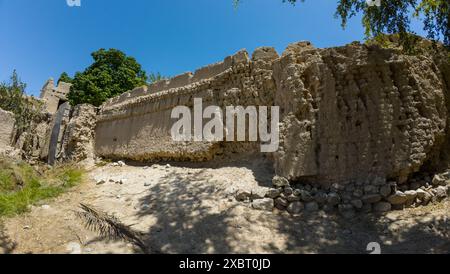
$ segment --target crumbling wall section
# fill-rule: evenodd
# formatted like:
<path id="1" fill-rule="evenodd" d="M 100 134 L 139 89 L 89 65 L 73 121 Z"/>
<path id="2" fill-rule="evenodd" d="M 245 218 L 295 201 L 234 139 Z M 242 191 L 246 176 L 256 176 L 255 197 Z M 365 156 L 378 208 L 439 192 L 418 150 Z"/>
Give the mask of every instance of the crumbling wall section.
<path id="1" fill-rule="evenodd" d="M 4 151 L 10 148 L 12 144 L 12 137 L 13 137 L 15 121 L 14 114 L 10 112 L 5 111 L 2 109 L 0 109 L 0 126 L 1 124 L 0 131 L 0 151 Z"/>
<path id="2" fill-rule="evenodd" d="M 276 171 L 290 180 L 307 180 L 325 183 L 339 182 L 343 184 L 357 182 L 364 184 L 376 183 L 380 180 L 394 179 L 401 183 L 405 182 L 411 174 L 418 171 L 440 149 L 448 136 L 446 134 L 448 114 L 445 95 L 447 91 L 442 75 L 431 58 L 425 55 L 409 56 L 392 49 L 383 49 L 376 46 L 370 47 L 356 43 L 343 47 L 324 49 L 317 49 L 308 44 L 301 43 L 291 46 L 274 65 L 274 74 L 277 84 L 275 103 L 282 108 L 282 136 L 281 149 L 275 156 Z"/>
<path id="3" fill-rule="evenodd" d="M 72 110 L 70 116 L 63 132 L 60 152 L 58 155 L 58 161 L 64 161 L 79 162 L 89 164 L 95 159 L 94 150 L 94 143 L 97 108 L 89 104 L 77 105 Z"/>

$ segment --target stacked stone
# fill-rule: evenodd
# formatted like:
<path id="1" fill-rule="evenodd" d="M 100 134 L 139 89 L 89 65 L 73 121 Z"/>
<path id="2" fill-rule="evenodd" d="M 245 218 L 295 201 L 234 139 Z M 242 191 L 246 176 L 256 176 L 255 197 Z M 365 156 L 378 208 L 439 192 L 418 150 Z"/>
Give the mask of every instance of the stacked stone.
<path id="1" fill-rule="evenodd" d="M 283 211 L 285 210 L 294 215 L 304 212 L 311 213 L 321 210 L 328 212 L 337 211 L 345 217 L 353 217 L 357 213 L 369 213 L 371 212 L 380 213 L 412 207 L 424 206 L 433 203 L 439 202 L 446 198 L 450 195 L 450 171 L 445 173 L 436 175 L 431 180 L 431 176 L 425 175 L 419 178 L 414 178 L 408 183 L 399 185 L 395 182 L 386 182 L 386 180 L 378 179 L 366 185 L 362 183 L 335 184 L 330 187 L 319 187 L 307 184 L 293 186 L 286 178 L 278 176 L 273 177 L 273 188 L 266 190 L 264 194 L 259 193 L 259 195 L 241 193 L 237 197 L 238 200 L 243 201 L 248 199 L 252 200 L 252 207 L 256 209 L 272 211 L 273 207 Z"/>

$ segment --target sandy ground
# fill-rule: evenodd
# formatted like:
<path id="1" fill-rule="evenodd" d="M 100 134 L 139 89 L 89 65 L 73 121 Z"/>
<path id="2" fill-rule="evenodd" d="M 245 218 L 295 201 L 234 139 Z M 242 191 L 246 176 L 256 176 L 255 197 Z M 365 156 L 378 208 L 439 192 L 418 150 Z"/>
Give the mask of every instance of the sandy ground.
<path id="1" fill-rule="evenodd" d="M 449 223 L 450 202 L 446 201 L 437 205 L 394 212 L 384 215 L 360 215 L 350 220 L 328 215 L 322 212 L 312 215 L 291 216 L 286 213 L 257 211 L 244 204 L 234 201 L 233 194 L 237 189 L 269 185 L 273 174 L 270 164 L 263 160 L 241 160 L 237 162 L 223 161 L 200 166 L 195 164 L 166 166 L 161 164 L 148 167 L 138 166 L 113 167 L 109 166 L 95 168 L 89 174 L 89 180 L 80 186 L 43 206 L 33 207 L 30 213 L 3 221 L 0 227 L 0 253 L 85 253 L 89 254 L 104 253 L 140 253 L 133 245 L 120 241 L 109 241 L 84 228 L 82 223 L 75 215 L 80 203 L 90 204 L 119 218 L 122 222 L 143 233 L 147 245 L 155 253 L 334 253 L 368 253 L 367 246 L 370 242 L 379 242 L 382 253 L 450 253 Z M 106 183 L 101 185 L 95 183 L 100 179 L 105 179 Z M 122 181 L 122 185 L 108 180 Z"/>

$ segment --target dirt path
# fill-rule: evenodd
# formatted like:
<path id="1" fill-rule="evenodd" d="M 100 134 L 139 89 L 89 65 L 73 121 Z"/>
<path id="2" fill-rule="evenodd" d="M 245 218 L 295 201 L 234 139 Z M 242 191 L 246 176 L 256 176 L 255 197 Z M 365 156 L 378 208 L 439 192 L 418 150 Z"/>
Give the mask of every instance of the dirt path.
<path id="1" fill-rule="evenodd" d="M 113 167 L 109 166 L 95 169 L 89 173 L 90 181 L 51 202 L 46 206 L 34 207 L 29 214 L 6 220 L 0 229 L 0 253 L 139 253 L 132 245 L 120 241 L 114 242 L 99 238 L 96 234 L 85 229 L 74 213 L 78 208 L 80 202 L 87 203 L 116 216 L 123 222 L 144 233 L 148 245 L 154 252 L 173 253 L 367 253 L 366 248 L 369 242 L 380 242 L 383 253 L 450 253 L 449 223 L 450 202 L 446 201 L 438 205 L 389 213 L 383 216 L 358 216 L 350 221 L 321 213 L 311 216 L 292 217 L 285 213 L 274 213 L 257 211 L 235 201 L 232 197 L 235 190 L 260 185 L 269 185 L 273 174 L 269 164 L 263 161 L 248 161 L 211 163 L 209 167 L 198 167 L 194 164 L 187 166 L 178 166 L 155 165 L 148 168 L 136 166 Z M 99 185 L 95 183 L 102 178 L 107 183 Z M 116 183 L 122 179 L 122 184 Z"/>

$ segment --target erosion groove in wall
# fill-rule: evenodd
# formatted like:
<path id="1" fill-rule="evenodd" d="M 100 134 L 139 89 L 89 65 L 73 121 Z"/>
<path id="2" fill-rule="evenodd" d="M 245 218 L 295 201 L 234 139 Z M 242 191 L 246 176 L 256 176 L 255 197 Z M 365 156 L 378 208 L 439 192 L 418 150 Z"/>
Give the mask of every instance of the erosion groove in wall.
<path id="1" fill-rule="evenodd" d="M 398 49 L 386 49 L 354 43 L 341 47 L 322 49 L 315 48 L 308 42 L 299 42 L 289 46 L 280 57 L 273 48 L 258 48 L 250 59 L 246 51 L 241 51 L 219 63 L 199 69 L 194 73 L 188 73 L 125 93 L 108 101 L 101 107 L 95 132 L 95 151 L 100 156 L 144 161 L 165 159 L 176 160 L 208 160 L 221 153 L 257 151 L 260 147 L 245 143 L 240 144 L 197 142 L 173 143 L 170 131 L 174 121 L 170 117 L 173 107 L 181 105 L 192 107 L 193 98 L 202 98 L 204 107 L 209 105 L 228 106 L 280 106 L 280 150 L 270 155 L 278 174 L 294 181 L 313 181 L 328 185 L 335 182 L 367 184 L 394 179 L 402 183 L 412 174 L 424 167 L 425 163 L 437 163 L 437 159 L 449 158 L 445 149 L 449 144 L 448 95 L 448 63 L 437 57 L 435 53 L 425 53 L 413 56 L 404 54 Z"/>

